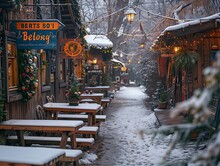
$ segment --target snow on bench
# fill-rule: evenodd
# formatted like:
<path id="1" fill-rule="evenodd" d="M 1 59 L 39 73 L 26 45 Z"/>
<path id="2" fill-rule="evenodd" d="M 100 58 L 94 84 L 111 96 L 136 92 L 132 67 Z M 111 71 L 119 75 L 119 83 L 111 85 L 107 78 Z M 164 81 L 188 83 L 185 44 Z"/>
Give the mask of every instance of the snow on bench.
<path id="1" fill-rule="evenodd" d="M 84 99 L 80 100 L 80 103 L 95 103 L 95 101 L 91 99 Z"/>
<path id="2" fill-rule="evenodd" d="M 110 98 L 102 98 L 101 100 L 101 104 L 103 108 L 105 108 L 109 105 L 107 104 L 110 104 L 111 100 Z"/>
<path id="3" fill-rule="evenodd" d="M 111 99 L 109 98 L 102 98 L 101 101 L 104 102 L 111 102 Z"/>
<path id="4" fill-rule="evenodd" d="M 56 137 L 40 136 L 24 136 L 25 144 L 43 144 L 50 145 L 59 144 L 61 141 L 61 137 Z M 95 142 L 94 138 L 76 138 L 76 142 L 78 147 L 91 147 L 94 143 Z M 7 140 L 7 144 L 15 144 L 17 141 L 17 136 L 8 136 L 6 142 Z M 67 141 L 69 143 L 71 142 L 70 138 L 68 138 Z"/>
<path id="5" fill-rule="evenodd" d="M 62 160 L 61 158 L 61 162 L 73 162 L 73 165 L 78 165 L 78 162 L 81 157 L 82 157 L 83 153 L 81 150 L 73 149 L 61 149 L 65 151 L 65 156 Z"/>
<path id="6" fill-rule="evenodd" d="M 80 134 L 93 135 L 97 135 L 99 130 L 99 127 L 95 126 L 84 126 L 80 128 L 79 129 L 77 133 Z"/>

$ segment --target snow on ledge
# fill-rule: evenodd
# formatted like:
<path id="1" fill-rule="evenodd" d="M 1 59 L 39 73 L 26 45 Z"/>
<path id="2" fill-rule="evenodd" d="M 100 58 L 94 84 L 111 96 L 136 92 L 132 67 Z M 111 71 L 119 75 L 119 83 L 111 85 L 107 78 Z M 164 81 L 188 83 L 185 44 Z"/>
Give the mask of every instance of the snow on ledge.
<path id="1" fill-rule="evenodd" d="M 167 27 L 162 34 L 167 31 L 172 31 L 184 28 L 190 26 L 206 22 L 213 20 L 217 20 L 219 22 L 220 17 L 220 13 L 218 13 L 207 17 L 205 17 L 191 21 L 183 23 L 180 23 L 180 24 Z"/>
<path id="2" fill-rule="evenodd" d="M 88 44 L 88 45 L 96 47 L 105 47 L 110 48 L 108 47 L 113 47 L 113 43 L 104 35 L 86 35 L 84 38 Z"/>

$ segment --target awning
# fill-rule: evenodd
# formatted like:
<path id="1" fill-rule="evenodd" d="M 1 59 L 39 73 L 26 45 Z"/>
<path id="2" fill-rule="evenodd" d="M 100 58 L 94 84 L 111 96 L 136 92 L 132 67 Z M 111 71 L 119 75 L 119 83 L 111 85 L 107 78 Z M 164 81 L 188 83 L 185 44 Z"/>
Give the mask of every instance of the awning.
<path id="1" fill-rule="evenodd" d="M 99 48 L 105 49 L 113 47 L 113 43 L 104 35 L 86 35 L 84 38 L 90 47 L 91 46 Z"/>
<path id="2" fill-rule="evenodd" d="M 118 67 L 125 67 L 125 64 L 122 62 L 114 58 L 111 60 L 114 64 L 115 62 L 115 66 Z"/>

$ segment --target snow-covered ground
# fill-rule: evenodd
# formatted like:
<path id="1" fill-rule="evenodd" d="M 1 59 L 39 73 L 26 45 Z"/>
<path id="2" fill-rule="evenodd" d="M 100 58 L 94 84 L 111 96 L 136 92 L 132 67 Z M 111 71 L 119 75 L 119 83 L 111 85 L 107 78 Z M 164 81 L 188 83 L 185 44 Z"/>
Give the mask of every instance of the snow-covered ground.
<path id="1" fill-rule="evenodd" d="M 89 164 L 89 162 L 86 163 L 87 158 L 90 158 L 90 165 L 113 166 L 123 166 L 130 165 L 134 166 L 138 165 L 147 166 L 156 165 L 154 166 L 162 165 L 163 157 L 166 152 L 169 143 L 171 138 L 171 135 L 168 136 L 160 135 L 152 139 L 152 135 L 142 135 L 140 131 L 153 129 L 157 128 L 157 120 L 153 112 L 145 107 L 145 100 L 148 96 L 144 92 L 144 87 L 121 87 L 120 91 L 116 92 L 115 97 L 111 104 L 106 111 L 107 116 L 107 120 L 101 124 L 101 129 L 97 140 L 95 146 L 91 150 L 86 153 L 87 157 L 86 156 L 81 160 L 81 164 Z M 173 150 L 170 157 L 167 160 L 166 165 L 180 165 L 184 161 L 189 160 L 189 157 L 195 152 L 193 143 L 184 147 L 180 145 Z"/>

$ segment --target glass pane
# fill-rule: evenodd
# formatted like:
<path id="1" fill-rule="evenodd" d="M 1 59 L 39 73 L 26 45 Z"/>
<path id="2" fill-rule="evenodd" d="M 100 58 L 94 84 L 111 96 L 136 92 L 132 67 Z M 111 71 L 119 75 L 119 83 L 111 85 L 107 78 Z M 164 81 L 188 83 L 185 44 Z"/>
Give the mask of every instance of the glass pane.
<path id="1" fill-rule="evenodd" d="M 13 88 L 18 86 L 18 73 L 17 60 L 16 49 L 16 45 L 14 44 L 7 44 L 8 56 L 8 80 L 9 88 Z"/>

